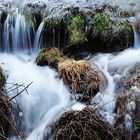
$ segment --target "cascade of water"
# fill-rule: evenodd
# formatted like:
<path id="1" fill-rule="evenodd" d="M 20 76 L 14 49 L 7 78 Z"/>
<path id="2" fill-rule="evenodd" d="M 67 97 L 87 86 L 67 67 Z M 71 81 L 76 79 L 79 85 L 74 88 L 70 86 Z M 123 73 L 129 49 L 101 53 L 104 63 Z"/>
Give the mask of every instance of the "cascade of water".
<path id="1" fill-rule="evenodd" d="M 31 52 L 32 48 L 32 43 L 31 34 L 33 34 L 33 28 L 30 26 L 29 26 L 27 21 L 25 17 L 25 16 L 20 13 L 18 13 L 18 10 L 12 13 L 13 14 L 8 14 L 8 15 L 4 24 L 3 37 L 3 47 L 4 51 L 9 52 L 13 51 L 14 52 L 22 50 L 26 51 Z"/>
<path id="2" fill-rule="evenodd" d="M 34 52 L 38 52 L 42 47 L 42 33 L 44 25 L 44 20 L 43 20 L 38 28 L 38 29 L 35 35 L 34 46 Z"/>

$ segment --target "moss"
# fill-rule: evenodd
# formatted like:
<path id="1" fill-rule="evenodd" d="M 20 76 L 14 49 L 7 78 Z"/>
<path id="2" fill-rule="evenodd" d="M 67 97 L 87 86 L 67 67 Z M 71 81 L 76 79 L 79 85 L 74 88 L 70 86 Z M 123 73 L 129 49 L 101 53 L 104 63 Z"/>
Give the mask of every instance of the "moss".
<path id="1" fill-rule="evenodd" d="M 86 42 L 87 40 L 84 29 L 85 27 L 85 17 L 81 15 L 77 15 L 73 17 L 68 21 L 68 27 L 70 39 L 70 43 L 73 44 L 78 44 Z"/>
<path id="2" fill-rule="evenodd" d="M 118 10 L 117 15 L 119 17 L 127 18 L 133 16 L 133 14 L 131 10 L 129 9 L 120 9 L 122 10 Z"/>
<path id="3" fill-rule="evenodd" d="M 108 15 L 107 15 L 103 13 L 98 13 L 93 17 L 92 24 L 92 36 L 95 37 L 99 37 L 104 40 L 106 40 L 107 39 L 109 34 L 108 33 L 110 27 L 110 23 L 111 21 Z"/>
<path id="4" fill-rule="evenodd" d="M 113 25 L 113 30 L 114 36 L 118 36 L 121 35 L 119 36 L 124 35 L 129 36 L 130 33 L 131 35 L 132 29 L 132 25 L 128 22 L 127 21 L 125 22 L 118 21 L 118 23 L 117 21 L 114 27 Z"/>
<path id="5" fill-rule="evenodd" d="M 53 27 L 60 23 L 62 19 L 57 17 L 53 17 L 51 18 L 47 18 L 44 20 L 45 24 L 45 28 L 47 29 L 48 28 L 55 28 Z"/>
<path id="6" fill-rule="evenodd" d="M 62 54 L 59 50 L 60 49 L 55 48 L 49 49 L 45 48 L 41 50 L 36 59 L 36 64 L 40 66 L 48 65 L 49 66 L 57 69 L 58 63 L 62 62 L 66 59 L 68 58 Z"/>

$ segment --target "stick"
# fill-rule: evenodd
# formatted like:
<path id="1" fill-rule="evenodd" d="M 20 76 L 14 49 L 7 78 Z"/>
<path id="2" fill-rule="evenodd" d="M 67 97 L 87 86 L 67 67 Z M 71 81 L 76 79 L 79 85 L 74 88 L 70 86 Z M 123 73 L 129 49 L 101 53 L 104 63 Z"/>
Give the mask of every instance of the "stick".
<path id="1" fill-rule="evenodd" d="M 10 99 L 8 100 L 11 101 L 18 96 L 30 86 L 33 82 L 32 82 L 28 85 L 21 91 L 16 95 L 14 96 Z"/>

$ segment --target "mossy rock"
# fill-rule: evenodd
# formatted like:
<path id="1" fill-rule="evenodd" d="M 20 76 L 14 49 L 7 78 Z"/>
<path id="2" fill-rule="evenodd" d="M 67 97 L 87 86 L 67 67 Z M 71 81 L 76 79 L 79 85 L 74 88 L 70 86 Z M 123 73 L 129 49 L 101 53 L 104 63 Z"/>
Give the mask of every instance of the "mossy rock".
<path id="1" fill-rule="evenodd" d="M 60 63 L 59 63 L 58 67 L 58 71 L 64 82 L 70 89 L 72 92 L 76 100 L 79 100 L 84 102 L 91 101 L 92 97 L 94 97 L 97 92 L 100 91 L 101 91 L 106 87 L 107 83 L 105 78 L 103 74 L 96 65 L 89 62 L 90 61 L 81 60 L 77 61 L 72 59 L 68 59 L 64 61 Z"/>
<path id="2" fill-rule="evenodd" d="M 58 50 L 60 49 L 56 48 L 53 48 L 49 49 L 45 48 L 41 50 L 36 59 L 36 64 L 40 66 L 44 66 L 47 65 L 53 68 L 57 69 L 58 65 L 58 63 L 63 62 L 66 58 L 67 60 L 67 57 L 63 55 L 63 53 Z"/>
<path id="3" fill-rule="evenodd" d="M 120 51 L 125 49 L 133 45 L 134 39 L 133 29 L 131 23 L 126 20 L 127 21 L 114 20 L 108 15 L 104 13 L 96 13 L 93 17 L 92 23 L 91 32 L 88 36 L 89 43 L 88 41 L 89 50 L 93 52 L 107 52 Z"/>

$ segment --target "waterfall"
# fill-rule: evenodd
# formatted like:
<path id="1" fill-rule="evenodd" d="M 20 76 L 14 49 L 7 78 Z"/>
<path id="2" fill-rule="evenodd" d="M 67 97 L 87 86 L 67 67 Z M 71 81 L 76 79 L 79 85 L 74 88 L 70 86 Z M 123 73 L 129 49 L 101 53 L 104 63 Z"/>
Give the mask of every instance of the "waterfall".
<path id="1" fill-rule="evenodd" d="M 8 15 L 4 24 L 3 35 L 3 45 L 2 47 L 4 51 L 9 52 L 15 52 L 15 53 L 22 50 L 23 51 L 28 51 L 28 53 L 31 53 L 32 51 L 33 46 L 32 45 L 32 40 L 31 35 L 34 34 L 33 28 L 29 25 L 28 26 L 28 22 L 25 17 L 25 16 L 18 12 L 18 8 L 15 12 L 8 14 Z"/>
<path id="2" fill-rule="evenodd" d="M 44 25 L 44 20 L 43 20 L 38 28 L 38 29 L 35 35 L 34 46 L 34 52 L 38 52 L 42 47 L 42 33 Z"/>

